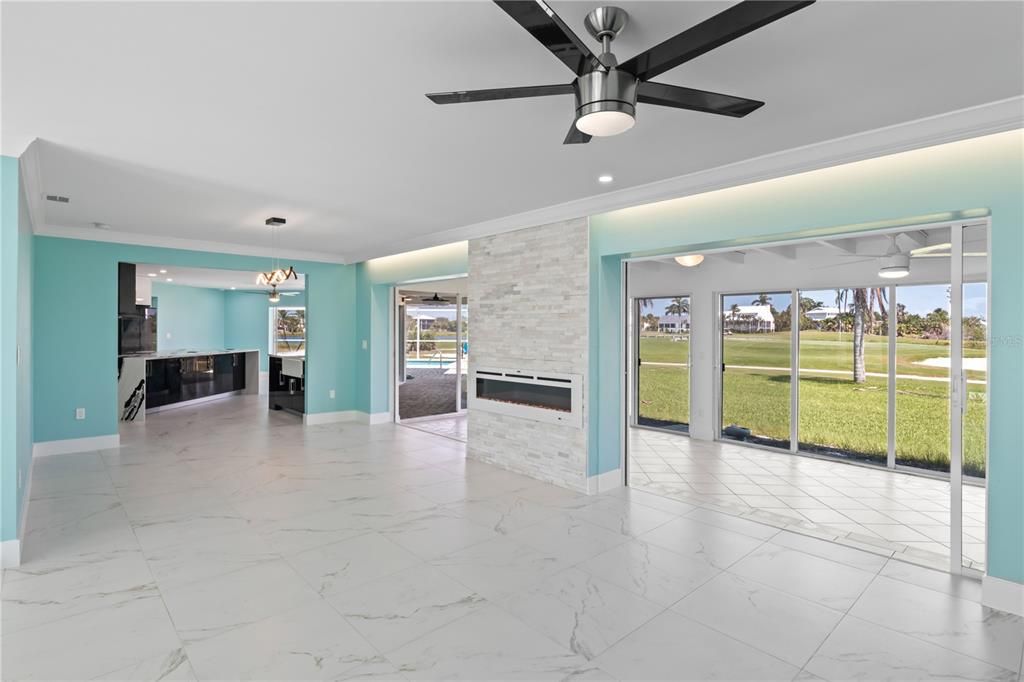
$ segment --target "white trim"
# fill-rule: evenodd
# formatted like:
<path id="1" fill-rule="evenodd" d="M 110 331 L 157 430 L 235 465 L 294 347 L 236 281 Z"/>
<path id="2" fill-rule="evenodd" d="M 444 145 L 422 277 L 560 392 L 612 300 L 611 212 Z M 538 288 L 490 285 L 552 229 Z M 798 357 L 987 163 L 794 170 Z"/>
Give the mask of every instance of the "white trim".
<path id="1" fill-rule="evenodd" d="M 21 562 L 20 549 L 20 539 L 13 539 L 0 542 L 0 568 L 15 568 L 19 566 Z"/>
<path id="2" fill-rule="evenodd" d="M 778 152 L 714 168 L 492 220 L 455 228 L 350 254 L 352 261 L 357 261 L 572 219 L 655 202 L 683 197 L 897 153 L 1020 128 L 1024 126 L 1024 95 L 989 103 Z"/>
<path id="3" fill-rule="evenodd" d="M 360 412 L 360 422 L 372 425 L 376 425 L 390 423 L 392 420 L 390 412 L 386 412 L 370 413 Z"/>
<path id="4" fill-rule="evenodd" d="M 1021 616 L 1024 616 L 1024 584 L 995 577 L 986 574 L 982 579 L 982 604 L 987 607 Z"/>
<path id="5" fill-rule="evenodd" d="M 269 371 L 259 371 L 258 376 L 258 395 L 269 395 L 269 379 L 270 375 Z"/>
<path id="6" fill-rule="evenodd" d="M 597 475 L 588 477 L 586 484 L 587 488 L 585 492 L 589 495 L 597 494 L 618 488 L 623 486 L 623 470 L 619 468 Z"/>
<path id="7" fill-rule="evenodd" d="M 120 448 L 120 434 L 91 437 L 55 440 L 33 443 L 33 458 L 60 454 L 64 454 Z"/>
<path id="8" fill-rule="evenodd" d="M 303 423 L 308 426 L 333 423 L 346 422 L 355 422 L 362 421 L 361 415 L 365 415 L 366 413 L 354 410 L 349 410 L 345 411 L 340 411 L 316 413 L 303 415 Z"/>
<path id="9" fill-rule="evenodd" d="M 352 262 L 340 254 L 318 251 L 314 252 L 301 250 L 287 249 L 277 251 L 261 246 L 146 234 L 113 230 L 101 230 L 93 228 L 74 227 L 40 223 L 34 225 L 34 234 L 45 236 L 103 242 L 167 248 L 248 256 L 265 257 L 275 257 L 325 263 L 347 264 Z"/>

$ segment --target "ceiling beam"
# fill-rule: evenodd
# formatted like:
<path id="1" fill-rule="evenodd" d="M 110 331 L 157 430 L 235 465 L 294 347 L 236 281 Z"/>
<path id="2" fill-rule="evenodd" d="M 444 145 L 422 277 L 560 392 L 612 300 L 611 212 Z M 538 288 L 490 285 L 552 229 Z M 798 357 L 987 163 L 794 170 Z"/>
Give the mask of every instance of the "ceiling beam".
<path id="1" fill-rule="evenodd" d="M 729 252 L 724 252 L 712 254 L 711 257 L 735 264 L 743 264 L 745 261 L 745 252 L 739 251 L 731 251 Z"/>
<path id="2" fill-rule="evenodd" d="M 819 240 L 817 243 L 827 247 L 835 249 L 849 255 L 857 255 L 857 239 L 852 237 L 848 238 L 843 238 L 828 240 Z"/>
<path id="3" fill-rule="evenodd" d="M 797 249 L 795 245 L 777 245 L 779 246 L 764 247 L 759 250 L 769 254 L 777 256 L 789 260 L 796 260 L 797 256 Z"/>

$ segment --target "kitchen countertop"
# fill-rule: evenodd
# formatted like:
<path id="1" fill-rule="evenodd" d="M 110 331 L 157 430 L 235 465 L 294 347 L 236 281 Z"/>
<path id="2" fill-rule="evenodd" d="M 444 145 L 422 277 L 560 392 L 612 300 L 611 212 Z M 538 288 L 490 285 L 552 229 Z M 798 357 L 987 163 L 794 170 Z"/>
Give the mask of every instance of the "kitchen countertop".
<path id="1" fill-rule="evenodd" d="M 148 360 L 179 358 L 198 356 L 220 355 L 224 354 L 241 353 L 258 353 L 259 349 L 247 348 L 235 348 L 234 349 L 182 350 L 129 354 L 119 355 L 119 358 L 136 358 Z"/>

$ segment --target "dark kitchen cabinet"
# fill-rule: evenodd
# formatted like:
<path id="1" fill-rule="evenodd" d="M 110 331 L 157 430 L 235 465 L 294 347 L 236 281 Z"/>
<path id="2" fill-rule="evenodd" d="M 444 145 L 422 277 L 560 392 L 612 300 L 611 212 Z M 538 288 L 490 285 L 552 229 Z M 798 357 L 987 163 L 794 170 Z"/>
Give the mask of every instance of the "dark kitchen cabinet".
<path id="1" fill-rule="evenodd" d="M 146 405 L 147 409 L 246 389 L 245 353 L 227 353 L 215 355 L 199 355 L 176 358 L 163 358 L 148 360 L 146 364 Z"/>
<path id="2" fill-rule="evenodd" d="M 118 315 L 137 315 L 136 304 L 136 265 L 132 263 L 118 263 Z"/>
<path id="3" fill-rule="evenodd" d="M 305 404 L 304 389 L 304 378 L 293 377 L 284 374 L 282 370 L 282 357 L 270 356 L 269 361 L 270 386 L 269 391 L 269 408 L 275 410 L 287 410 L 298 413 L 304 413 Z"/>

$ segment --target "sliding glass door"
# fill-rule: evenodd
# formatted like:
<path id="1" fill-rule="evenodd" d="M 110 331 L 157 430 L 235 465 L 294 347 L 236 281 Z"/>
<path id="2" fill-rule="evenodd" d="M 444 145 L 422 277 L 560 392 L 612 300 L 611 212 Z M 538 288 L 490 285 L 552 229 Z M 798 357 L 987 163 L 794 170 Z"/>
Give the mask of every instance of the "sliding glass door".
<path id="1" fill-rule="evenodd" d="M 959 437 L 953 444 L 954 452 L 953 459 L 960 461 L 961 483 L 959 500 L 955 494 L 950 510 L 955 513 L 959 502 L 960 542 L 953 541 L 954 548 L 959 544 L 961 565 L 983 572 L 986 565 L 986 499 L 988 400 L 987 384 L 988 368 L 988 229 L 983 224 L 962 228 L 960 243 L 953 239 L 953 258 L 959 252 L 961 282 L 959 301 L 952 301 L 955 306 L 951 344 L 959 356 L 959 363 L 953 363 L 954 378 L 958 381 L 958 400 L 954 401 L 954 418 L 958 412 L 962 422 Z"/>
<path id="2" fill-rule="evenodd" d="M 690 298 L 687 294 L 671 297 L 637 299 L 634 314 L 637 335 L 636 412 L 636 425 L 689 433 L 690 354 Z"/>
<path id="3" fill-rule="evenodd" d="M 790 448 L 791 380 L 791 293 L 776 291 L 725 295 L 721 297 L 720 322 L 721 346 L 721 437 L 728 439 L 781 448 Z"/>
<path id="4" fill-rule="evenodd" d="M 888 290 L 881 286 L 804 290 L 799 292 L 799 451 L 886 464 L 888 447 Z"/>

